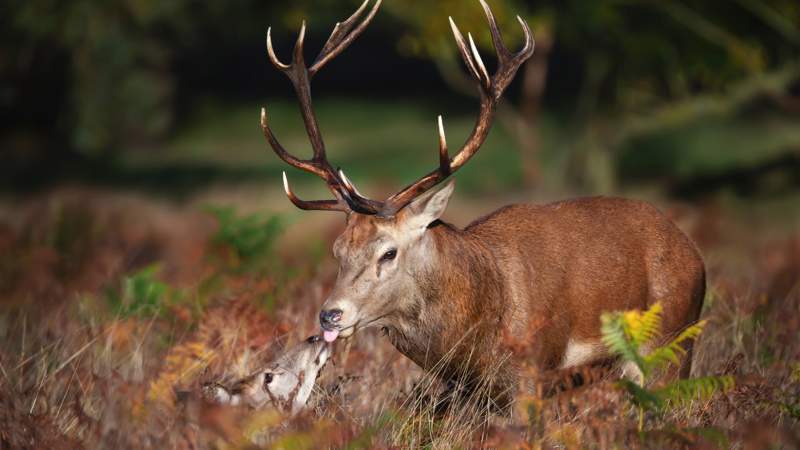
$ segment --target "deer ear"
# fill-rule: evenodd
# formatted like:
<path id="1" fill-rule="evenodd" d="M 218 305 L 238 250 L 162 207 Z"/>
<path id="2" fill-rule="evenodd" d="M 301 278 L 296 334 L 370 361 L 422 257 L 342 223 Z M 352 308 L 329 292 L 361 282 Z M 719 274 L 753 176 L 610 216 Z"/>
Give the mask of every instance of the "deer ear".
<path id="1" fill-rule="evenodd" d="M 447 206 L 455 186 L 455 180 L 452 179 L 442 188 L 437 191 L 428 192 L 414 200 L 402 210 L 402 216 L 407 223 L 412 228 L 424 228 L 442 216 Z"/>

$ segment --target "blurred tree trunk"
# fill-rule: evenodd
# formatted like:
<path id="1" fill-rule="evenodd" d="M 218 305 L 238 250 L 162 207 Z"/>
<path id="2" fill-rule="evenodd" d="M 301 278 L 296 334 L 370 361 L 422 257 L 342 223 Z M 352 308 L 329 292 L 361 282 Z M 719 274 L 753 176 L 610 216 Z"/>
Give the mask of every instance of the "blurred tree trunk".
<path id="1" fill-rule="evenodd" d="M 540 32 L 536 37 L 536 48 L 532 57 L 523 65 L 520 78 L 522 82 L 519 105 L 517 106 L 509 102 L 501 102 L 498 108 L 498 119 L 501 124 L 518 143 L 522 167 L 523 183 L 525 187 L 535 187 L 541 183 L 541 173 L 539 159 L 540 141 L 539 124 L 542 99 L 546 85 L 550 53 L 553 41 L 551 35 Z M 460 62 L 454 59 L 448 47 L 441 52 L 441 56 L 433 59 L 442 78 L 451 90 L 473 97 L 477 95 L 475 83 L 463 71 Z"/>
<path id="2" fill-rule="evenodd" d="M 520 145 L 523 174 L 523 181 L 526 187 L 535 187 L 541 183 L 541 171 L 539 161 L 539 155 L 541 144 L 539 125 L 542 99 L 546 85 L 550 54 L 552 47 L 552 37 L 546 33 L 538 33 L 536 40 L 536 48 L 534 54 L 523 66 L 521 98 L 518 111 L 511 106 L 500 109 L 501 115 L 506 115 L 504 122 L 514 124 L 515 136 Z"/>
<path id="3" fill-rule="evenodd" d="M 591 55 L 586 60 L 585 74 L 579 94 L 572 124 L 570 151 L 565 164 L 563 179 L 569 187 L 591 192 L 610 193 L 613 189 L 613 173 L 611 173 L 610 150 L 606 142 L 601 138 L 605 133 L 604 116 L 598 113 L 601 86 L 610 69 L 610 63 L 604 55 Z"/>

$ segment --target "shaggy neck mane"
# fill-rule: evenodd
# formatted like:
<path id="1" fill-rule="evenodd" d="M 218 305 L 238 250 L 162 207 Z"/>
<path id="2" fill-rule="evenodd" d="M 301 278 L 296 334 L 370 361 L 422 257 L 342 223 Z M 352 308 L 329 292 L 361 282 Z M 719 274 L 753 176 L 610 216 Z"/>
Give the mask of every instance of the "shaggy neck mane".
<path id="1" fill-rule="evenodd" d="M 417 278 L 419 283 L 414 311 L 403 317 L 398 327 L 388 330 L 394 344 L 399 350 L 425 369 L 436 367 L 455 373 L 463 373 L 465 368 L 470 372 L 481 372 L 485 366 L 492 363 L 487 359 L 494 353 L 492 346 L 498 344 L 506 314 L 503 298 L 505 294 L 500 270 L 491 250 L 479 237 L 445 223 L 437 221 L 430 226 L 427 232 L 433 246 L 432 254 L 437 255 L 426 268 L 418 268 L 421 272 Z M 458 366 L 450 362 L 460 362 Z"/>

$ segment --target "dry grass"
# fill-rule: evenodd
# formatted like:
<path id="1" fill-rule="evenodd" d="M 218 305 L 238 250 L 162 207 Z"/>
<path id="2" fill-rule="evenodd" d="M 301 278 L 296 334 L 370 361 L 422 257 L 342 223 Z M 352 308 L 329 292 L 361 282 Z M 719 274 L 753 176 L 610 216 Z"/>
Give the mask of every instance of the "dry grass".
<path id="1" fill-rule="evenodd" d="M 131 197 L 80 191 L 61 191 L 39 197 L 23 206 L 0 212 L 0 422 L 0 448 L 248 448 L 258 444 L 287 448 L 605 448 L 626 447 L 729 448 L 800 447 L 800 338 L 800 232 L 792 229 L 752 235 L 749 224 L 720 207 L 673 208 L 682 224 L 701 245 L 709 268 L 709 296 L 703 316 L 710 321 L 696 346 L 694 375 L 735 375 L 738 384 L 731 392 L 659 415 L 648 414 L 645 434 L 636 432 L 637 417 L 624 393 L 600 374 L 596 383 L 545 396 L 543 391 L 520 398 L 508 417 L 491 414 L 485 386 L 474 387 L 477 394 L 463 399 L 402 356 L 377 332 L 367 331 L 339 346 L 320 380 L 309 411 L 291 419 L 272 411 L 257 412 L 204 405 L 197 397 L 197 388 L 203 381 L 235 378 L 252 370 L 286 344 L 316 331 L 316 314 L 336 273 L 329 258 L 275 253 L 266 262 L 248 270 L 235 270 L 210 241 L 216 225 L 207 214 Z M 110 299 L 122 290 L 126 279 L 151 263 L 160 263 L 157 279 L 169 288 L 155 311 L 118 308 Z M 531 374 L 538 380 L 569 381 L 574 374 Z"/>

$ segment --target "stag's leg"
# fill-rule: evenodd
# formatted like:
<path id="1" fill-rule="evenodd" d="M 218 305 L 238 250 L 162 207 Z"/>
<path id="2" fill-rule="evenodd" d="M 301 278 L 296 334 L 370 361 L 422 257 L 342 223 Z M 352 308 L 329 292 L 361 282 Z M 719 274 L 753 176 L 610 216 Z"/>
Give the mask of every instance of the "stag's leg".
<path id="1" fill-rule="evenodd" d="M 620 378 L 624 378 L 632 382 L 642 385 L 644 381 L 644 374 L 636 364 L 632 361 L 624 361 L 619 364 L 619 374 Z"/>
<path id="2" fill-rule="evenodd" d="M 693 292 L 692 301 L 693 307 L 691 311 L 693 322 L 699 320 L 702 311 L 706 290 L 706 281 L 704 268 L 701 266 L 700 271 L 697 275 Z M 693 362 L 693 353 L 694 341 L 688 341 L 684 347 L 686 353 L 683 359 L 679 375 L 682 378 L 686 378 L 690 376 Z"/>
<path id="3" fill-rule="evenodd" d="M 683 379 L 687 378 L 691 375 L 691 371 L 693 358 L 693 341 L 684 346 L 687 351 L 682 361 L 679 372 L 679 377 Z"/>
<path id="4" fill-rule="evenodd" d="M 662 381 L 668 382 L 680 379 L 684 379 L 689 377 L 691 373 L 692 362 L 693 358 L 693 341 L 682 343 L 681 347 L 685 350 L 685 354 L 680 358 L 680 364 L 676 365 L 671 365 L 664 373 L 661 378 Z"/>
<path id="5" fill-rule="evenodd" d="M 644 375 L 637 365 L 631 361 L 627 361 L 622 363 L 620 367 L 620 377 L 624 378 L 641 385 L 642 384 Z"/>
<path id="6" fill-rule="evenodd" d="M 701 312 L 705 290 L 705 281 L 704 274 L 702 270 L 693 280 L 680 284 L 677 288 L 669 289 L 670 297 L 660 299 L 664 307 L 663 322 L 663 334 L 660 345 L 666 345 L 678 336 L 689 326 L 697 323 Z M 680 344 L 685 353 L 680 357 L 680 363 L 671 365 L 665 369 L 659 378 L 663 381 L 667 382 L 690 376 L 692 364 L 694 342 L 690 340 Z M 652 302 L 657 301 L 653 298 Z"/>
<path id="7" fill-rule="evenodd" d="M 664 235 L 663 242 L 676 242 L 671 246 L 663 246 L 652 250 L 648 271 L 650 275 L 647 307 L 659 301 L 663 306 L 662 339 L 661 345 L 667 344 L 688 327 L 699 321 L 705 295 L 706 283 L 704 263 L 692 243 L 680 231 L 676 226 L 667 220 L 663 220 L 660 232 Z M 669 367 L 661 377 L 667 381 L 690 376 L 693 351 L 693 342 L 685 342 L 682 346 L 686 352 L 679 365 Z"/>

